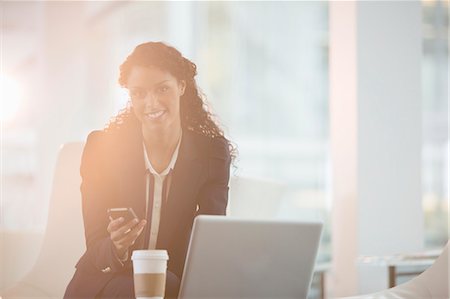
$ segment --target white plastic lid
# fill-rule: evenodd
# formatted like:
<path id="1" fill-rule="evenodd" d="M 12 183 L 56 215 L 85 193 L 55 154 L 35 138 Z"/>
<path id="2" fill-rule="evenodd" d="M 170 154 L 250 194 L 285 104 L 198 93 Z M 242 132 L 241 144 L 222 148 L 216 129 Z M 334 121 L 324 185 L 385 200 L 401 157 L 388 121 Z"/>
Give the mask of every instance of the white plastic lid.
<path id="1" fill-rule="evenodd" d="M 132 260 L 139 259 L 143 259 L 162 260 L 168 260 L 169 258 L 167 251 L 168 250 L 134 250 L 132 254 Z"/>

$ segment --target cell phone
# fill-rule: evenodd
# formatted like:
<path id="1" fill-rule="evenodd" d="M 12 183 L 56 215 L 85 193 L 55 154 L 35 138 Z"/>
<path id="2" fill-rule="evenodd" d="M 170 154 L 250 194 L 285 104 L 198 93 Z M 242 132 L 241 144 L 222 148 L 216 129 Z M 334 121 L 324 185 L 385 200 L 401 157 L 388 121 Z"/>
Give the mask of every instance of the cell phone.
<path id="1" fill-rule="evenodd" d="M 129 208 L 111 208 L 107 209 L 107 213 L 110 220 L 111 221 L 120 217 L 123 217 L 125 221 L 123 223 L 125 224 L 134 219 L 138 219 L 137 215 L 131 207 L 127 207 Z"/>

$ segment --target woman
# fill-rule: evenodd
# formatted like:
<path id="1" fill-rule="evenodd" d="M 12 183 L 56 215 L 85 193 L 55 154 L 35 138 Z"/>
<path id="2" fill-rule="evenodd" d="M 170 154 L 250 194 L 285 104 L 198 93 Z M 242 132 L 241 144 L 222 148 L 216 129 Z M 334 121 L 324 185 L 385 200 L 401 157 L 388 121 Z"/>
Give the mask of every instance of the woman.
<path id="1" fill-rule="evenodd" d="M 177 297 L 193 220 L 197 214 L 213 214 L 224 215 L 228 198 L 229 170 L 233 148 L 206 109 L 195 82 L 196 65 L 182 56 L 176 49 L 159 42 L 148 42 L 138 46 L 120 67 L 119 85 L 128 89 L 132 104 L 120 113 L 104 130 L 91 133 L 87 140 L 81 163 L 82 182 L 81 187 L 83 212 L 87 250 L 76 265 L 76 271 L 66 290 L 65 298 L 134 298 L 131 254 L 134 249 L 166 249 L 169 254 L 168 271 L 166 283 L 166 297 Z M 124 223 L 123 216 L 111 221 L 107 215 L 107 208 L 133 208 L 140 220 Z"/>

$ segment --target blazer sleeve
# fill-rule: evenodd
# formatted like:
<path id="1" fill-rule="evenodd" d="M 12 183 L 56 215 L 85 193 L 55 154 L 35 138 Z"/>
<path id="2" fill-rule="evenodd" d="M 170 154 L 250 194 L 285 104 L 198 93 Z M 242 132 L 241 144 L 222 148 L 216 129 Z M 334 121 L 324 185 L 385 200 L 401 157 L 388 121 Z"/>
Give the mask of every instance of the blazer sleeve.
<path id="1" fill-rule="evenodd" d="M 228 201 L 228 197 L 230 169 L 231 160 L 228 142 L 225 138 L 220 137 L 212 139 L 209 149 L 209 154 L 207 170 L 208 174 L 206 182 L 200 189 L 198 197 L 198 208 L 197 215 L 203 214 L 214 215 L 225 215 Z"/>
<path id="2" fill-rule="evenodd" d="M 86 251 L 76 266 L 91 269 L 93 268 L 104 273 L 109 273 L 118 271 L 123 268 L 123 264 L 118 258 L 114 250 L 114 246 L 107 230 L 109 222 L 106 211 L 109 203 L 117 194 L 115 188 L 113 172 L 110 165 L 112 163 L 110 154 L 111 148 L 107 143 L 106 133 L 101 131 L 94 131 L 88 137 L 83 153 L 81 163 L 80 172 L 82 180 L 81 186 L 82 204 L 82 208 L 85 231 L 86 245 Z"/>

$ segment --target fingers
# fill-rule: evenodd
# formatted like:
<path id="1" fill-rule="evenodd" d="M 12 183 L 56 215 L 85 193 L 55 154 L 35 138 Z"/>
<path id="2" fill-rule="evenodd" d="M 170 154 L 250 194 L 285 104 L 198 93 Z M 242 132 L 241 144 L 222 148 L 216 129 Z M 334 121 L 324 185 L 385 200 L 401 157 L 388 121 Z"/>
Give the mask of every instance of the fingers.
<path id="1" fill-rule="evenodd" d="M 120 246 L 126 247 L 127 248 L 134 244 L 134 243 L 138 237 L 142 232 L 146 224 L 146 220 L 142 220 L 142 221 L 127 233 L 121 238 L 119 238 L 114 242 L 116 243 Z"/>
<path id="2" fill-rule="evenodd" d="M 110 232 L 110 237 L 118 253 L 121 255 L 131 246 L 132 246 L 138 237 L 142 232 L 148 221 L 144 220 L 139 221 L 138 219 L 134 219 L 123 225 L 123 221 L 117 220 L 118 221 L 113 220 L 108 226 L 108 232 Z"/>
<path id="3" fill-rule="evenodd" d="M 119 218 L 111 220 L 108 225 L 107 230 L 110 233 L 117 230 L 123 223 L 124 219 L 123 217 L 119 217 Z"/>
<path id="4" fill-rule="evenodd" d="M 126 234 L 138 223 L 138 219 L 134 219 L 116 229 L 110 232 L 111 238 L 113 241 L 121 239 Z"/>

